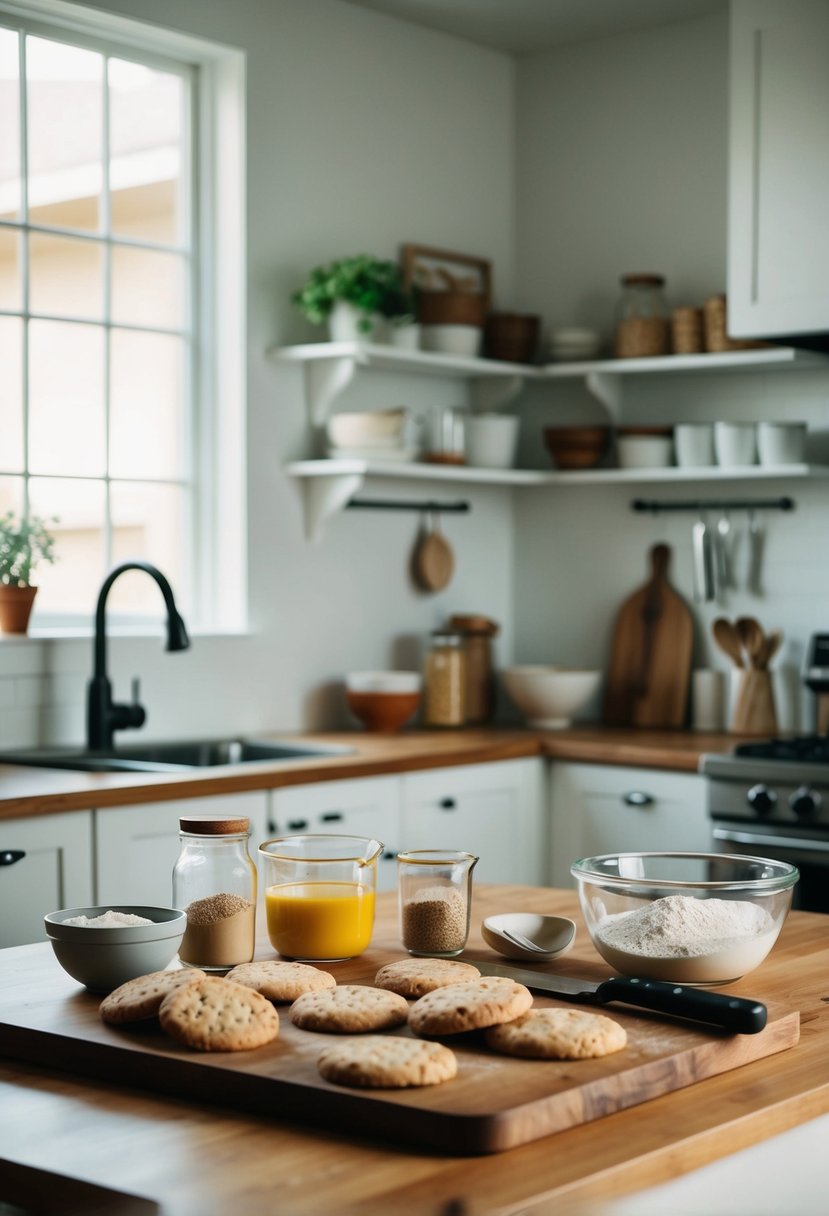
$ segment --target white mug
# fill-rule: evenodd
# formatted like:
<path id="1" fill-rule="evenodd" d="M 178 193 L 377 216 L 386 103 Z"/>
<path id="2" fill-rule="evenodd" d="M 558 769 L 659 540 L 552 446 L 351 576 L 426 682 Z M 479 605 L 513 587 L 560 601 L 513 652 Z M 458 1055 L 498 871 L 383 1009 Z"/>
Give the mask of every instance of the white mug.
<path id="1" fill-rule="evenodd" d="M 753 466 L 757 460 L 757 438 L 755 423 L 737 423 L 720 421 L 714 424 L 714 440 L 717 462 L 720 466 Z"/>
<path id="2" fill-rule="evenodd" d="M 472 466 L 484 468 L 510 468 L 514 463 L 519 433 L 520 420 L 518 416 L 512 415 L 489 414 L 470 417 L 467 421 L 466 446 L 467 462 Z"/>
<path id="3" fill-rule="evenodd" d="M 681 467 L 709 467 L 714 465 L 714 436 L 713 425 L 706 423 L 698 424 L 677 424 L 674 429 L 674 442 L 677 465 Z"/>
<path id="4" fill-rule="evenodd" d="M 764 466 L 776 466 L 801 463 L 804 458 L 806 431 L 806 424 L 802 422 L 762 422 L 758 424 L 757 438 L 760 463 Z"/>

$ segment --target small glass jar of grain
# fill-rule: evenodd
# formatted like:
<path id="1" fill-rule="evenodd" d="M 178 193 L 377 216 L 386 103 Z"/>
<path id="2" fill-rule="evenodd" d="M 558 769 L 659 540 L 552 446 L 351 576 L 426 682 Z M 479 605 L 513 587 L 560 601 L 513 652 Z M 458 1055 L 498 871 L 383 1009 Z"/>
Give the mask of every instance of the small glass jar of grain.
<path id="1" fill-rule="evenodd" d="M 467 852 L 446 850 L 415 850 L 398 854 L 398 888 L 400 929 L 403 946 L 413 956 L 452 957 L 462 953 L 468 938 L 471 904 L 472 872 L 479 858 Z"/>
<path id="2" fill-rule="evenodd" d="M 181 964 L 212 972 L 223 972 L 238 964 L 251 961 L 254 955 L 257 890 L 257 873 L 248 850 L 250 823 L 249 818 L 221 818 L 202 816 L 180 818 L 180 854 L 173 871 L 173 906 L 187 912 L 187 922 L 179 953 Z"/>
<path id="3" fill-rule="evenodd" d="M 452 727 L 465 725 L 466 717 L 466 660 L 463 634 L 453 630 L 436 630 L 431 635 L 430 647 L 425 661 L 424 684 L 423 721 L 426 726 Z"/>

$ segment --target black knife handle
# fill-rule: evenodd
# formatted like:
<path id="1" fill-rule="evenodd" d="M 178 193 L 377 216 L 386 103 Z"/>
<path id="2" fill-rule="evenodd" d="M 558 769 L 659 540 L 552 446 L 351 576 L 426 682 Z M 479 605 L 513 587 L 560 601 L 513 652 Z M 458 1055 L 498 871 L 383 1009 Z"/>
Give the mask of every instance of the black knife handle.
<path id="1" fill-rule="evenodd" d="M 763 1003 L 694 987 L 658 981 L 621 977 L 615 977 L 601 983 L 595 993 L 595 999 L 602 1004 L 617 1001 L 630 1005 L 654 1010 L 717 1026 L 732 1033 L 751 1034 L 763 1031 L 767 1020 L 767 1010 Z"/>

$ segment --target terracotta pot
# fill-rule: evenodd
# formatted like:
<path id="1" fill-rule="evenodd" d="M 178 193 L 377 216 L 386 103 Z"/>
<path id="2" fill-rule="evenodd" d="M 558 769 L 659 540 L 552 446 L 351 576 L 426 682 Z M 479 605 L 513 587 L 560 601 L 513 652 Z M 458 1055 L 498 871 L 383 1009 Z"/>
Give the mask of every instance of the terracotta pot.
<path id="1" fill-rule="evenodd" d="M 16 586 L 4 584 L 0 584 L 0 632 L 16 634 L 26 634 L 35 596 L 37 592 L 37 586 Z"/>

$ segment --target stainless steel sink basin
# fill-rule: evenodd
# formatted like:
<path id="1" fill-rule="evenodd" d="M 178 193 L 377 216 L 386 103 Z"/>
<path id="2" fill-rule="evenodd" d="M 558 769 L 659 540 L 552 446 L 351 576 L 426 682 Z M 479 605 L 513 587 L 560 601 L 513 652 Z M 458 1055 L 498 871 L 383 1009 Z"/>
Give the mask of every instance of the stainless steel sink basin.
<path id="1" fill-rule="evenodd" d="M 354 749 L 346 746 L 303 744 L 288 740 L 261 740 L 253 738 L 235 737 L 227 739 L 196 740 L 128 746 L 106 751 L 95 751 L 73 748 L 47 748 L 25 749 L 0 754 L 0 762 L 20 765 L 97 772 L 178 772 L 198 768 L 257 762 L 273 763 L 299 759 L 311 759 L 352 754 Z"/>

